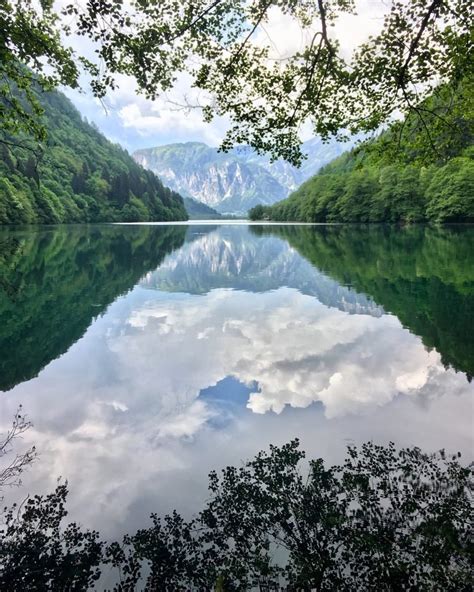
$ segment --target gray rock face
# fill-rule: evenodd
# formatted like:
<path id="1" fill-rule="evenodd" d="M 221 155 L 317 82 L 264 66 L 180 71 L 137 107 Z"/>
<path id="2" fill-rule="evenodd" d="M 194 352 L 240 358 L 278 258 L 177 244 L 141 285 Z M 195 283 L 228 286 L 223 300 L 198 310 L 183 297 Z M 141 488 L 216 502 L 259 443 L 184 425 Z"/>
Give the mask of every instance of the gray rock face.
<path id="1" fill-rule="evenodd" d="M 137 162 L 157 174 L 165 184 L 186 197 L 190 197 L 211 207 L 223 214 L 245 215 L 248 210 L 259 203 L 270 205 L 285 198 L 303 182 L 317 172 L 319 168 L 346 150 L 350 146 L 334 142 L 324 144 L 316 138 L 305 143 L 302 150 L 309 156 L 299 169 L 282 160 L 271 163 L 269 157 L 256 154 L 249 146 L 238 147 L 228 153 L 221 153 L 203 143 L 191 142 L 138 150 L 132 155 Z"/>

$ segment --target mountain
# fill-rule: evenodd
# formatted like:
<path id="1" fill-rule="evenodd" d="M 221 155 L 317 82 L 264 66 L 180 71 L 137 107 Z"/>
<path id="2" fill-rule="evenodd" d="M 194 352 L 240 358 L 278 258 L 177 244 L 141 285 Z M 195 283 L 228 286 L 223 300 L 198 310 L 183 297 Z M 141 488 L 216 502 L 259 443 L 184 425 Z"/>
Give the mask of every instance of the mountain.
<path id="1" fill-rule="evenodd" d="M 193 198 L 213 208 L 223 214 L 246 215 L 247 211 L 258 203 L 270 205 L 282 199 L 325 164 L 343 151 L 343 146 L 336 142 L 325 144 L 316 138 L 303 144 L 303 151 L 309 157 L 299 169 L 282 160 L 271 163 L 267 156 L 257 154 L 248 146 L 237 147 L 227 153 L 223 153 L 203 143 L 192 142 L 155 147 L 134 152 L 133 156 L 138 163 L 156 174 L 168 185 L 185 196 Z"/>
<path id="2" fill-rule="evenodd" d="M 294 166 L 282 159 L 272 162 L 268 156 L 264 154 L 263 155 L 256 153 L 250 146 L 240 146 L 233 149 L 232 153 L 246 162 L 260 166 L 264 168 L 283 186 L 287 188 L 288 192 L 296 189 L 305 181 L 312 176 L 323 166 L 343 153 L 346 148 L 351 146 L 358 138 L 354 138 L 352 142 L 345 144 L 336 141 L 324 142 L 318 138 L 313 138 L 303 143 L 302 149 L 306 157 L 300 168 Z"/>
<path id="3" fill-rule="evenodd" d="M 403 121 L 397 123 L 377 138 L 367 141 L 357 148 L 340 156 L 320 170 L 318 174 L 301 185 L 289 198 L 270 206 L 263 201 L 248 214 L 252 220 L 266 219 L 280 221 L 323 222 L 474 222 L 474 82 L 466 78 L 454 89 L 447 85 L 442 87 Z"/>
<path id="4" fill-rule="evenodd" d="M 190 219 L 204 220 L 211 219 L 218 219 L 222 218 L 221 214 L 212 208 L 192 198 L 186 197 L 183 200 L 187 213 Z"/>
<path id="5" fill-rule="evenodd" d="M 0 138 L 0 224 L 65 223 L 111 221 L 186 220 L 187 215 L 182 199 L 177 193 L 165 187 L 155 175 L 139 166 L 125 150 L 107 140 L 96 128 L 85 121 L 67 98 L 59 92 L 37 93 L 44 110 L 44 118 L 47 131 L 47 138 L 43 148 L 33 145 L 25 138 Z"/>

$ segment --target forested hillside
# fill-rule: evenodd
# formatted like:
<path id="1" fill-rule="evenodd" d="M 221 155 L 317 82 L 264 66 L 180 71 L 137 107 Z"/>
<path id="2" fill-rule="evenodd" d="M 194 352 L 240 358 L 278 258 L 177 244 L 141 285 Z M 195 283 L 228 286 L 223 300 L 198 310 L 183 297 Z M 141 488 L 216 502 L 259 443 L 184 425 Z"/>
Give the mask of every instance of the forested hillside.
<path id="1" fill-rule="evenodd" d="M 427 101 L 417 107 L 407 119 L 394 125 L 389 131 L 336 159 L 305 183 L 287 199 L 270 206 L 257 206 L 248 213 L 252 220 L 269 219 L 279 221 L 329 222 L 474 222 L 474 155 L 473 138 L 474 84 L 472 79 L 465 79 L 454 92 L 450 86 L 442 87 Z"/>
<path id="2" fill-rule="evenodd" d="M 190 219 L 219 219 L 222 217 L 217 211 L 203 203 L 188 197 L 183 197 L 183 201 L 187 212 Z"/>
<path id="3" fill-rule="evenodd" d="M 0 224 L 65 223 L 111 221 L 186 220 L 187 216 L 181 196 L 165 187 L 157 177 L 137 164 L 125 150 L 109 141 L 94 127 L 86 122 L 65 96 L 58 92 L 42 93 L 39 97 L 44 110 L 47 137 L 42 147 L 20 138 L 0 137 Z"/>

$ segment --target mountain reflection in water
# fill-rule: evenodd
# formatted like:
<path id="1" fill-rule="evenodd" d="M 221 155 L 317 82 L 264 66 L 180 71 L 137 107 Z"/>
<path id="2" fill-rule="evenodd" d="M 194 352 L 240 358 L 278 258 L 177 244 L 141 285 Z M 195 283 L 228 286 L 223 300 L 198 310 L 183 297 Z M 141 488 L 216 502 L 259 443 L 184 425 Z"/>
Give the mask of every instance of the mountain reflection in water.
<path id="1" fill-rule="evenodd" d="M 70 480 L 70 512 L 85 525 L 100 526 L 105 533 L 137 528 L 152 511 L 165 511 L 175 506 L 187 513 L 199 508 L 205 495 L 208 470 L 253 456 L 257 450 L 299 437 L 308 453 L 338 462 L 348 442 L 395 440 L 396 444 L 470 451 L 474 360 L 474 229 L 240 226 L 202 226 L 81 227 L 0 232 L 0 379 L 1 431 L 21 402 L 35 424 L 24 439 L 37 445 L 42 457 L 24 479 L 28 491 L 50 491 L 59 475 Z"/>

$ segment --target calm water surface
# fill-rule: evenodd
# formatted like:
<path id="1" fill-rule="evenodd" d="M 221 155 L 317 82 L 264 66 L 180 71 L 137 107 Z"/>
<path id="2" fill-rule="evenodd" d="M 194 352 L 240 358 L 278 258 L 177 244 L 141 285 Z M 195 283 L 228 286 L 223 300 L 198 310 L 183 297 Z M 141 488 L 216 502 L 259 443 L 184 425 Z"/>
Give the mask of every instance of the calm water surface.
<path id="1" fill-rule="evenodd" d="M 474 228 L 365 228 L 345 226 L 208 225 L 63 227 L 0 231 L 0 391 L 0 432 L 5 430 L 20 402 L 34 424 L 21 445 L 36 444 L 41 456 L 25 477 L 22 489 L 8 492 L 6 501 L 54 489 L 58 476 L 68 480 L 70 517 L 114 537 L 148 523 L 148 513 L 176 508 L 187 515 L 197 510 L 206 496 L 207 471 L 254 456 L 258 450 L 299 437 L 308 453 L 339 462 L 348 443 L 395 441 L 397 445 L 418 445 L 431 451 L 443 447 L 472 456 L 474 345 Z"/>

